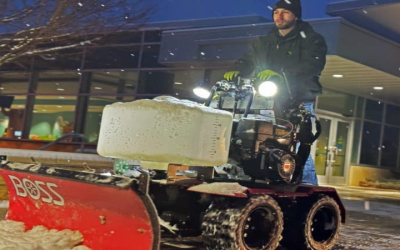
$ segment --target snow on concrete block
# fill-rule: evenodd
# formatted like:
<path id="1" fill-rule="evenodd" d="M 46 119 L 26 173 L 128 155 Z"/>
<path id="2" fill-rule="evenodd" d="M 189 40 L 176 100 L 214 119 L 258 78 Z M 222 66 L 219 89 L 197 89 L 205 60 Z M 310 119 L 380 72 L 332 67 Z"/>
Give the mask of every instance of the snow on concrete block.
<path id="1" fill-rule="evenodd" d="M 150 100 L 139 100 L 127 103 L 116 103 L 106 106 L 103 112 L 99 140 L 97 150 L 99 154 L 103 156 L 124 159 L 134 159 L 146 162 L 152 162 L 207 166 L 221 165 L 227 162 L 232 124 L 232 116 L 229 112 L 213 109 L 188 100 L 180 100 L 172 97 L 163 96 Z"/>

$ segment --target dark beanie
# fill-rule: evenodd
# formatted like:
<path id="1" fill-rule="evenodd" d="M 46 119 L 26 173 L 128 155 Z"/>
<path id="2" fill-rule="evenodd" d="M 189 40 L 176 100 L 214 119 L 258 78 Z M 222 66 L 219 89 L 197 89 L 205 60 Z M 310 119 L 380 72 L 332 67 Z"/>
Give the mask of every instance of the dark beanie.
<path id="1" fill-rule="evenodd" d="M 282 8 L 290 11 L 299 19 L 303 18 L 302 17 L 302 9 L 301 5 L 300 0 L 279 0 L 273 7 L 273 11 L 274 11 L 279 8 Z"/>

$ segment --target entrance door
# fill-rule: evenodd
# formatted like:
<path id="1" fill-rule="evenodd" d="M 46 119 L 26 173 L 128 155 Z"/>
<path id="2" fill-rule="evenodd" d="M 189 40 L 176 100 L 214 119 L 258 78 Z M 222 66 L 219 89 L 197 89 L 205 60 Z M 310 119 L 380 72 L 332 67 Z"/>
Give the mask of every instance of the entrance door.
<path id="1" fill-rule="evenodd" d="M 352 122 L 336 118 L 322 116 L 318 116 L 322 127 L 322 132 L 316 144 L 315 153 L 315 166 L 319 184 L 346 184 L 346 174 L 351 152 L 350 138 L 351 124 Z"/>

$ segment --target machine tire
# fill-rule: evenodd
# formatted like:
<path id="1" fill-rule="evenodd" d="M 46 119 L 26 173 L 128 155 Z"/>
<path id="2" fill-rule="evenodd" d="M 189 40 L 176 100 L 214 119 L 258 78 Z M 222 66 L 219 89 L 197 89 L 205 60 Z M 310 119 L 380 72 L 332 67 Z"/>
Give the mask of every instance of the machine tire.
<path id="1" fill-rule="evenodd" d="M 258 250 L 262 249 L 267 250 L 272 250 L 277 248 L 281 239 L 281 234 L 283 230 L 283 214 L 277 202 L 271 196 L 260 196 L 250 199 L 244 204 L 231 205 L 221 204 L 212 206 L 206 213 L 203 220 L 202 227 L 204 242 L 207 249 L 218 250 Z"/>
<path id="2" fill-rule="evenodd" d="M 287 231 L 284 231 L 281 245 L 289 249 L 298 250 L 303 250 L 307 249 L 316 250 L 329 250 L 334 246 L 338 238 L 341 224 L 341 218 L 339 206 L 333 198 L 324 195 L 320 197 L 312 204 L 300 214 L 300 220 L 289 222 L 286 227 Z"/>

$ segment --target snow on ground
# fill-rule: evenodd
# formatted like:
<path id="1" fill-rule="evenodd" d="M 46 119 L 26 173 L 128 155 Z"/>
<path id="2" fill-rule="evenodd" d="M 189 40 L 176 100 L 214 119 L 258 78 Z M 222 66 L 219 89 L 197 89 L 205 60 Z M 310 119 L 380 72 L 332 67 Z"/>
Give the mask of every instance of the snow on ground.
<path id="1" fill-rule="evenodd" d="M 0 221 L 0 250 L 56 250 L 91 250 L 85 246 L 79 246 L 79 244 L 83 242 L 83 237 L 81 233 L 77 231 L 66 230 L 58 231 L 53 229 L 49 230 L 42 226 L 36 226 L 30 230 L 26 231 L 24 223 L 10 220 Z"/>

